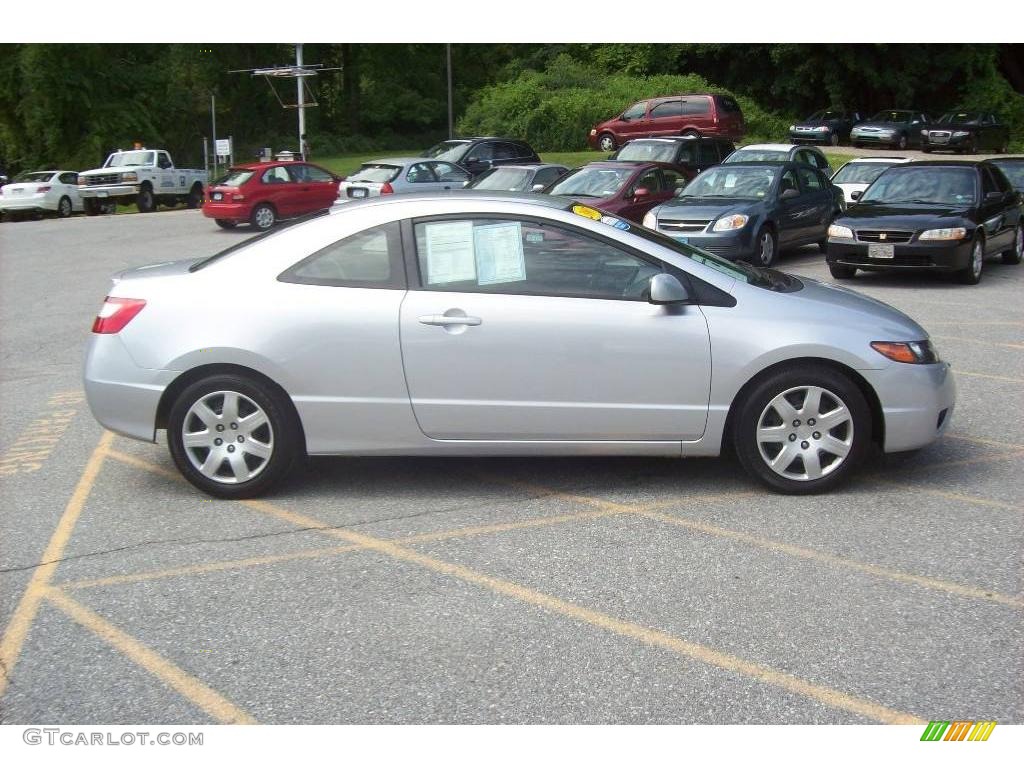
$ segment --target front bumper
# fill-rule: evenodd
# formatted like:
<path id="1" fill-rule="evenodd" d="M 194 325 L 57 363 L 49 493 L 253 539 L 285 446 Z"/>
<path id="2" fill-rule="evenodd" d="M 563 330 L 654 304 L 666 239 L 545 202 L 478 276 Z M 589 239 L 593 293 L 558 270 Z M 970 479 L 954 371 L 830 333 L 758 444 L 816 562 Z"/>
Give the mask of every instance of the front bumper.
<path id="1" fill-rule="evenodd" d="M 755 253 L 756 239 L 750 222 L 740 230 L 734 230 L 720 233 L 704 232 L 692 234 L 685 234 L 658 229 L 661 233 L 670 237 L 679 242 L 690 245 L 713 254 L 730 260 L 745 259 L 752 257 Z"/>
<path id="2" fill-rule="evenodd" d="M 950 149 L 961 149 L 970 142 L 971 136 L 951 136 L 944 140 L 938 140 L 927 135 L 921 135 L 921 147 L 935 150 Z"/>
<path id="3" fill-rule="evenodd" d="M 78 189 L 80 197 L 85 198 L 111 198 L 133 196 L 138 195 L 139 185 L 98 185 L 96 186 L 79 186 Z"/>
<path id="4" fill-rule="evenodd" d="M 897 144 L 899 140 L 898 134 L 881 134 L 873 133 L 865 134 L 851 133 L 851 143 L 875 144 L 889 146 Z"/>
<path id="5" fill-rule="evenodd" d="M 142 368 L 136 365 L 118 334 L 92 334 L 86 358 L 84 376 L 84 388 L 87 401 L 96 420 L 107 429 L 132 438 L 153 442 L 156 438 L 156 413 L 163 391 L 180 372 Z"/>
<path id="6" fill-rule="evenodd" d="M 830 143 L 832 132 L 831 130 L 819 131 L 800 131 L 796 130 L 789 132 L 789 136 L 792 143 L 811 142 Z"/>
<path id="7" fill-rule="evenodd" d="M 886 453 L 918 449 L 934 441 L 947 429 L 953 413 L 957 391 L 954 377 L 949 363 L 941 362 L 929 365 L 894 363 L 886 368 L 860 371 L 876 393 L 882 406 L 884 422 L 884 440 L 883 449 Z"/>
<path id="8" fill-rule="evenodd" d="M 828 239 L 826 260 L 830 264 L 854 267 L 868 271 L 879 271 L 909 269 L 918 269 L 945 272 L 960 271 L 968 266 L 971 254 L 971 241 L 967 239 L 956 241 L 922 241 L 913 240 L 909 243 L 893 245 L 893 258 L 873 258 L 868 255 L 869 243 L 855 240 Z"/>

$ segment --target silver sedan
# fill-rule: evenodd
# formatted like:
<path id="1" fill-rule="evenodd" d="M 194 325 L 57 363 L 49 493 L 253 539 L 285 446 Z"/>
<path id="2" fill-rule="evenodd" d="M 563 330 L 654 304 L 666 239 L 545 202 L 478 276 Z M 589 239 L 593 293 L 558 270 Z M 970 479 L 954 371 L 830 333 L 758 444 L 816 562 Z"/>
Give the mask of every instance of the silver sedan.
<path id="1" fill-rule="evenodd" d="M 893 308 L 847 289 L 720 259 L 629 222 L 566 199 L 464 191 L 445 195 L 405 195 L 354 203 L 303 224 L 245 242 L 210 258 L 161 264 L 120 273 L 95 322 L 85 365 L 85 389 L 95 418 L 112 431 L 150 442 L 165 428 L 172 457 L 185 478 L 212 495 L 235 498 L 260 495 L 304 455 L 580 455 L 715 456 L 730 444 L 747 471 L 775 491 L 805 493 L 829 490 L 852 472 L 874 442 L 887 452 L 914 449 L 932 442 L 949 424 L 955 400 L 954 378 L 917 323 Z"/>

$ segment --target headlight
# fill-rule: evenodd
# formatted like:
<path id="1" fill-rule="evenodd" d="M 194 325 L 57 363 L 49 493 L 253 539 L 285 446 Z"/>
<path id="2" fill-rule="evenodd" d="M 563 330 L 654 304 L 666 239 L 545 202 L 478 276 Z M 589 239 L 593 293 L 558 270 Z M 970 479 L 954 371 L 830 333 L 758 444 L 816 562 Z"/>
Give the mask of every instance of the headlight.
<path id="1" fill-rule="evenodd" d="M 895 342 L 877 341 L 871 342 L 870 346 L 885 357 L 898 362 L 913 364 L 929 364 L 938 362 L 939 358 L 929 339 L 909 342 Z"/>
<path id="2" fill-rule="evenodd" d="M 819 131 L 827 131 L 829 130 L 828 126 L 818 126 L 812 130 Z"/>
<path id="3" fill-rule="evenodd" d="M 970 131 L 954 131 L 952 134 L 953 137 L 957 137 L 959 138 L 966 137 L 970 135 Z"/>
<path id="4" fill-rule="evenodd" d="M 795 124 L 789 127 L 790 132 L 791 131 L 795 130 Z"/>
<path id="5" fill-rule="evenodd" d="M 853 239 L 853 230 L 847 227 L 835 224 L 831 224 L 828 229 L 828 238 L 845 239 Z"/>
<path id="6" fill-rule="evenodd" d="M 926 136 L 928 135 L 928 131 L 926 130 L 921 130 L 921 133 L 920 131 L 921 136 Z"/>
<path id="7" fill-rule="evenodd" d="M 649 211 L 644 217 L 642 221 L 642 225 L 647 228 L 654 230 L 657 230 L 657 216 L 653 211 Z"/>
<path id="8" fill-rule="evenodd" d="M 124 182 L 135 182 L 139 179 L 136 172 L 127 172 L 121 174 L 121 180 Z"/>
<path id="9" fill-rule="evenodd" d="M 734 214 L 722 217 L 715 223 L 712 229 L 713 232 L 720 232 L 736 230 L 743 228 L 749 220 L 749 216 L 742 214 Z"/>
<path id="10" fill-rule="evenodd" d="M 956 228 L 950 228 L 934 229 L 925 231 L 919 236 L 919 240 L 960 240 L 965 238 L 967 234 L 966 229 L 961 226 Z"/>
<path id="11" fill-rule="evenodd" d="M 596 128 L 592 128 L 590 132 L 590 135 L 593 136 L 597 134 L 597 132 Z"/>

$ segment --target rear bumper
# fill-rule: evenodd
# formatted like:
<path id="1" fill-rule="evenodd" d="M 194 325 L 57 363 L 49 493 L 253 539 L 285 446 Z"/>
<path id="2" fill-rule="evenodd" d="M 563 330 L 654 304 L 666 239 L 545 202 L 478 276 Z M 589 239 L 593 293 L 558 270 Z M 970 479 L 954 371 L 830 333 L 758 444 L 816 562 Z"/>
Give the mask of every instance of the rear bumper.
<path id="1" fill-rule="evenodd" d="M 212 201 L 208 199 L 204 201 L 202 209 L 203 214 L 206 218 L 236 221 L 248 221 L 252 210 L 252 205 L 247 203 L 229 203 L 221 201 Z"/>
<path id="2" fill-rule="evenodd" d="M 946 272 L 960 271 L 968 266 L 971 253 L 971 240 L 949 242 L 935 241 L 922 243 L 917 241 L 893 245 L 894 255 L 892 259 L 874 258 L 868 256 L 868 243 L 850 240 L 830 240 L 827 245 L 827 263 L 853 267 L 869 271 L 877 271 L 917 269 Z"/>
<path id="3" fill-rule="evenodd" d="M 0 211 L 13 212 L 41 211 L 45 210 L 52 211 L 56 211 L 58 206 L 58 199 L 48 199 L 47 194 L 38 194 L 21 197 L 9 197 L 0 196 Z"/>
<path id="4" fill-rule="evenodd" d="M 946 430 L 952 418 L 957 392 L 954 376 L 948 363 L 942 362 L 930 365 L 915 365 L 895 363 L 881 370 L 865 370 L 859 371 L 874 389 L 882 405 L 885 435 L 883 448 L 885 452 L 905 451 L 920 448 L 934 441 Z"/>

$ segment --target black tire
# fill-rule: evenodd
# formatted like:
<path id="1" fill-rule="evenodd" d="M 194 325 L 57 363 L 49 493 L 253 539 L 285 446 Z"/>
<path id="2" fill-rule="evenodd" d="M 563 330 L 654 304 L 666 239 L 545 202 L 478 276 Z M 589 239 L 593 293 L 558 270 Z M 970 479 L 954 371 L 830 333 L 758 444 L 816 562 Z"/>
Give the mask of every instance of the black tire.
<path id="1" fill-rule="evenodd" d="M 995 152 L 998 154 L 1003 154 L 1007 153 L 1008 149 L 1008 142 L 1009 141 L 1005 140 L 996 148 Z"/>
<path id="2" fill-rule="evenodd" d="M 840 142 L 840 137 L 838 131 L 834 131 L 830 133 L 829 141 L 830 146 L 838 146 Z"/>
<path id="3" fill-rule="evenodd" d="M 197 182 L 190 190 L 187 199 L 187 207 L 190 209 L 196 209 L 202 206 L 204 194 L 202 186 Z"/>
<path id="4" fill-rule="evenodd" d="M 87 216 L 95 216 L 100 213 L 96 198 L 84 198 L 83 203 L 84 209 Z"/>
<path id="5" fill-rule="evenodd" d="M 1003 264 L 1012 265 L 1016 265 L 1021 263 L 1024 252 L 1024 225 L 1018 224 L 1015 232 L 1014 245 L 1010 248 L 1002 252 L 1001 256 Z"/>
<path id="6" fill-rule="evenodd" d="M 861 149 L 864 145 L 860 142 L 853 141 L 853 146 L 858 149 Z"/>
<path id="7" fill-rule="evenodd" d="M 219 219 L 215 219 L 215 223 L 220 227 L 227 230 L 233 229 L 237 226 L 238 222 L 231 220 Z"/>
<path id="8" fill-rule="evenodd" d="M 59 218 L 67 218 L 71 216 L 73 212 L 73 206 L 70 198 L 66 196 L 62 196 L 59 201 L 56 213 Z"/>
<path id="9" fill-rule="evenodd" d="M 250 217 L 250 224 L 255 228 L 261 231 L 267 231 L 273 226 L 277 219 L 275 209 L 270 205 L 266 203 L 261 203 L 254 208 Z"/>
<path id="10" fill-rule="evenodd" d="M 778 253 L 778 244 L 777 237 L 773 229 L 768 225 L 763 225 L 758 232 L 756 240 L 755 249 L 752 260 L 756 265 L 764 267 L 772 267 L 776 261 Z"/>
<path id="11" fill-rule="evenodd" d="M 848 266 L 830 263 L 828 266 L 831 276 L 836 279 L 852 279 L 856 276 L 857 268 Z"/>
<path id="12" fill-rule="evenodd" d="M 608 133 L 602 133 L 598 138 L 598 146 L 600 151 L 607 152 L 614 152 L 617 148 L 617 143 L 613 135 Z"/>
<path id="13" fill-rule="evenodd" d="M 788 494 L 809 494 L 829 491 L 847 479 L 864 457 L 871 442 L 871 413 L 866 399 L 856 384 L 843 373 L 826 365 L 804 363 L 765 375 L 746 391 L 732 418 L 732 437 L 734 449 L 741 464 L 751 476 L 775 491 Z M 792 407 L 797 418 L 792 422 L 783 422 L 781 413 L 768 406 L 774 401 L 779 403 L 784 398 Z M 780 442 L 758 441 L 759 425 L 771 430 L 780 426 Z M 823 432 L 822 427 L 813 421 L 838 412 L 843 421 Z M 806 398 L 812 388 L 821 388 L 820 407 L 816 409 Z M 815 475 L 814 464 L 804 462 L 816 456 L 820 466 L 820 476 L 801 479 L 799 475 Z M 784 450 L 792 457 L 789 463 L 774 469 L 767 463 L 773 459 L 785 461 Z M 828 452 L 828 448 L 841 444 L 846 456 Z M 837 409 L 844 405 L 845 413 Z"/>
<path id="14" fill-rule="evenodd" d="M 929 147 L 922 144 L 921 151 L 926 154 L 930 154 L 933 150 Z"/>
<path id="15" fill-rule="evenodd" d="M 966 285 L 976 285 L 981 281 L 984 268 L 984 240 L 980 237 L 975 239 L 971 251 L 971 257 L 967 266 L 956 273 L 957 281 Z M 979 248 L 981 255 L 980 260 L 978 257 L 978 252 Z"/>
<path id="16" fill-rule="evenodd" d="M 156 198 L 151 187 L 147 184 L 143 184 L 138 193 L 136 199 L 136 204 L 137 208 L 140 213 L 148 213 L 154 211 L 157 205 Z"/>
<path id="17" fill-rule="evenodd" d="M 906 134 L 901 134 L 896 142 L 895 147 L 900 150 L 906 150 L 908 146 L 908 140 Z"/>
<path id="18" fill-rule="evenodd" d="M 967 142 L 964 146 L 961 152 L 966 155 L 971 155 L 976 154 L 977 148 L 975 140 L 971 136 Z"/>
<path id="19" fill-rule="evenodd" d="M 170 454 L 179 470 L 188 481 L 204 492 L 222 498 L 237 499 L 254 497 L 263 494 L 286 475 L 297 457 L 302 454 L 301 433 L 293 408 L 282 393 L 264 383 L 242 375 L 225 374 L 205 378 L 187 387 L 174 402 L 169 413 L 167 436 Z M 250 433 L 249 445 L 261 444 L 261 450 L 270 453 L 266 458 L 245 451 L 245 440 L 237 441 L 238 436 L 245 437 L 245 430 L 231 428 L 232 423 L 238 425 L 242 418 L 232 422 L 223 412 L 224 397 L 220 398 L 221 412 L 216 411 L 217 394 L 223 392 L 239 395 L 239 416 L 246 416 L 240 405 L 256 405 L 265 416 L 266 425 Z M 216 419 L 218 428 L 225 428 L 215 434 L 211 425 L 208 430 L 211 435 L 224 435 L 222 445 L 215 448 L 185 447 L 183 430 L 198 428 L 202 423 L 189 414 L 190 409 L 205 398 Z M 193 461 L 207 463 L 213 451 L 222 449 L 224 457 L 216 467 L 211 465 L 210 476 L 202 472 Z M 242 471 L 255 473 L 250 479 L 239 481 L 231 480 L 231 460 L 242 461 Z"/>

